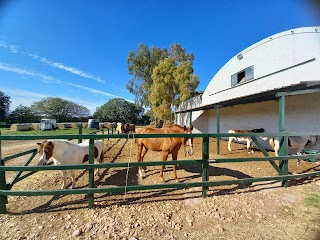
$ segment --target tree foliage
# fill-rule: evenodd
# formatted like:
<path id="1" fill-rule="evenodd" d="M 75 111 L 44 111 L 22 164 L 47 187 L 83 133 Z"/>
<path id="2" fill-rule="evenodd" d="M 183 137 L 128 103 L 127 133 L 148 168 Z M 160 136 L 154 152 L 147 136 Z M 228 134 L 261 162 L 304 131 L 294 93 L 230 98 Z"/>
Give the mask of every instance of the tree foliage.
<path id="1" fill-rule="evenodd" d="M 44 117 L 57 119 L 57 122 L 63 122 L 72 121 L 75 119 L 87 118 L 90 116 L 90 112 L 88 108 L 64 99 L 56 97 L 49 97 L 41 100 L 37 102 L 34 102 L 31 106 L 32 110 L 38 115 Z"/>
<path id="2" fill-rule="evenodd" d="M 190 61 L 182 61 L 178 66 L 173 58 L 169 57 L 158 64 L 154 69 L 152 77 L 154 82 L 153 84 L 151 93 L 149 97 L 154 114 L 156 118 L 163 119 L 170 119 L 172 122 L 172 108 L 179 105 L 182 101 L 186 100 L 199 84 L 198 77 L 192 74 L 192 67 Z"/>
<path id="3" fill-rule="evenodd" d="M 10 101 L 10 97 L 6 95 L 1 90 L 0 93 L 0 122 L 5 121 L 6 117 L 7 114 L 9 113 L 11 100 Z"/>
<path id="4" fill-rule="evenodd" d="M 20 105 L 16 107 L 16 109 L 11 112 L 9 116 L 9 119 L 10 123 L 27 123 L 38 122 L 40 121 L 40 117 L 36 115 L 30 107 L 27 107 L 20 104 Z"/>
<path id="5" fill-rule="evenodd" d="M 128 58 L 128 70 L 129 74 L 133 75 L 133 78 L 129 80 L 126 86 L 130 93 L 132 93 L 135 97 L 135 103 L 141 106 L 149 107 L 150 105 L 148 96 L 150 93 L 150 89 L 153 83 L 152 77 L 152 73 L 153 69 L 158 63 L 160 61 L 168 57 L 168 53 L 166 49 L 163 49 L 155 47 L 148 48 L 145 44 L 139 44 L 138 47 L 137 53 L 130 51 Z"/>
<path id="6" fill-rule="evenodd" d="M 133 78 L 128 82 L 127 87 L 130 93 L 135 94 L 135 100 L 140 106 L 151 107 L 151 113 L 155 115 L 152 117 L 163 119 L 171 119 L 173 106 L 177 106 L 183 101 L 187 99 L 197 87 L 199 83 L 199 80 L 197 76 L 193 74 L 193 69 L 192 64 L 195 56 L 191 53 L 186 53 L 186 49 L 182 48 L 180 44 L 175 43 L 170 46 L 169 50 L 153 47 L 149 48 L 142 44 L 138 45 L 138 51 L 136 54 L 131 51 L 129 52 L 128 65 L 129 74 L 133 75 Z"/>
<path id="7" fill-rule="evenodd" d="M 106 103 L 102 106 L 98 108 L 97 109 L 93 116 L 101 121 L 112 122 L 137 123 L 140 118 L 141 120 L 144 110 L 143 108 L 120 98 L 113 98 L 115 99 L 111 99 Z"/>

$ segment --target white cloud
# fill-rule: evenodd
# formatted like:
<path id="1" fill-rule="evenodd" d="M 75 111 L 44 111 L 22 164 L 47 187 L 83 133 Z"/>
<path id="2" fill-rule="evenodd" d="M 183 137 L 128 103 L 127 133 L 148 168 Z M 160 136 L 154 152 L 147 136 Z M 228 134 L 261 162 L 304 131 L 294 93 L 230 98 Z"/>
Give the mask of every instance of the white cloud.
<path id="1" fill-rule="evenodd" d="M 17 53 L 25 54 L 35 60 L 37 60 L 41 62 L 54 68 L 56 68 L 73 74 L 82 77 L 89 79 L 91 79 L 101 83 L 106 82 L 101 78 L 100 77 L 90 74 L 89 74 L 79 69 L 73 67 L 67 66 L 63 63 L 55 62 L 50 60 L 46 58 L 33 53 L 28 52 L 28 53 L 21 51 L 19 51 L 20 46 L 9 44 L 1 39 L 0 42 L 0 47 L 7 49 L 12 53 L 16 54 Z"/>
<path id="2" fill-rule="evenodd" d="M 19 68 L 19 67 L 0 62 L 0 70 L 12 72 L 24 76 L 32 76 L 38 78 L 42 81 L 46 83 L 65 85 L 71 86 L 79 89 L 84 90 L 90 93 L 111 98 L 122 98 L 122 97 L 106 92 L 99 90 L 76 84 L 64 81 L 59 80 L 52 76 L 44 74 L 29 70 L 25 68 Z M 19 89 L 7 89 L 6 91 L 2 90 L 12 98 L 11 110 L 15 109 L 20 103 L 25 106 L 29 106 L 34 102 L 50 96 L 26 91 Z M 87 107 L 93 113 L 98 106 L 103 105 L 94 104 L 89 101 L 85 101 L 71 98 L 61 97 L 62 98 L 75 102 L 79 104 Z M 127 101 L 132 102 L 131 100 L 126 99 Z M 82 102 L 86 104 L 78 103 Z"/>
<path id="3" fill-rule="evenodd" d="M 34 76 L 37 75 L 33 72 L 24 68 L 21 68 L 14 66 L 4 63 L 1 63 L 0 61 L 0 70 L 1 70 L 9 72 L 13 72 L 21 75 L 29 75 Z"/>
<path id="4" fill-rule="evenodd" d="M 28 107 L 30 107 L 32 103 L 36 102 L 48 97 L 53 97 L 50 95 L 48 95 L 35 92 L 32 92 L 20 89 L 10 89 L 6 88 L 8 89 L 2 89 L 2 91 L 6 93 L 6 95 L 10 96 L 11 103 L 10 106 L 10 111 L 14 110 L 17 106 L 22 105 Z M 91 101 L 87 101 L 80 99 L 61 96 L 55 96 L 78 104 L 87 107 L 90 111 L 92 115 L 95 112 L 96 108 L 101 106 L 104 103 L 100 103 Z"/>
<path id="5" fill-rule="evenodd" d="M 11 103 L 10 105 L 10 109 L 13 110 L 18 106 L 21 104 L 21 105 L 29 107 L 33 102 L 38 101 L 39 101 L 44 98 L 49 97 L 48 95 L 41 94 L 23 90 L 21 89 L 2 89 L 3 93 L 4 91 L 6 95 L 10 96 Z"/>

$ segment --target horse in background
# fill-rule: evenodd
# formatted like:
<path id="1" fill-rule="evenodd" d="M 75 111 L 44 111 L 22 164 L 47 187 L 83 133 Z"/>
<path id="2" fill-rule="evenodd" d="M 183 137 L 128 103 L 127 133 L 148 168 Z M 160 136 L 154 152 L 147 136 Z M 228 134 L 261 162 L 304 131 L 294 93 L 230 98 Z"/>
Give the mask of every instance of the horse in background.
<path id="1" fill-rule="evenodd" d="M 232 151 L 231 147 L 231 143 L 234 139 L 237 141 L 246 141 L 247 150 L 249 154 L 252 153 L 254 153 L 253 146 L 253 141 L 251 138 L 251 137 L 242 136 L 240 137 L 230 136 L 228 142 L 228 150 L 231 151 Z M 241 130 L 231 129 L 227 132 L 230 133 L 261 133 L 265 132 L 264 128 L 257 128 L 259 129 L 245 130 Z M 266 140 L 267 139 L 263 137 L 259 137 L 261 138 Z"/>
<path id="2" fill-rule="evenodd" d="M 85 141 L 82 143 L 76 144 L 66 141 L 58 140 L 50 141 L 46 140 L 41 143 L 37 143 L 38 147 L 38 153 L 40 156 L 38 163 L 38 165 L 46 165 L 48 161 L 52 158 L 55 165 L 64 165 L 81 164 L 89 160 L 89 140 Z M 103 151 L 103 141 L 99 140 L 94 140 L 94 159 L 96 163 L 102 163 L 104 158 Z M 63 183 L 61 189 L 66 189 L 66 181 L 67 179 L 66 174 L 67 170 L 61 170 L 63 179 Z M 75 170 L 71 169 L 72 187 L 73 188 L 77 187 L 76 186 Z M 96 169 L 95 174 L 99 174 L 99 169 Z"/>
<path id="3" fill-rule="evenodd" d="M 317 137 L 315 136 L 288 136 L 288 147 L 294 149 L 296 149 L 296 155 L 302 155 L 302 150 L 307 146 L 310 144 L 314 146 L 315 146 L 317 141 Z M 270 147 L 275 150 L 275 156 L 279 156 L 278 153 L 280 148 L 280 144 L 279 137 L 272 137 L 274 138 L 270 138 L 269 143 Z M 297 160 L 297 164 L 299 167 L 300 161 L 300 159 Z"/>
<path id="4" fill-rule="evenodd" d="M 133 124 L 125 123 L 123 126 L 123 133 L 135 133 L 136 129 L 135 131 L 135 124 Z"/>
<path id="5" fill-rule="evenodd" d="M 118 122 L 117 125 L 116 130 L 117 134 L 122 133 L 135 133 L 135 124 L 124 123 Z"/>
<path id="6" fill-rule="evenodd" d="M 148 150 L 155 151 L 162 151 L 162 160 L 166 161 L 169 155 L 171 154 L 173 160 L 177 160 L 178 154 L 182 144 L 184 145 L 185 156 L 188 153 L 191 157 L 193 154 L 193 138 L 181 137 L 168 137 L 166 138 L 136 138 L 135 140 L 137 147 L 138 152 L 137 157 L 138 162 L 143 162 L 143 159 Z M 192 133 L 193 127 L 180 126 L 180 125 L 175 124 L 169 127 L 159 128 L 155 128 L 147 127 L 137 130 L 137 133 L 142 134 L 171 134 L 188 133 Z M 173 165 L 173 174 L 176 182 L 180 182 L 177 176 L 176 165 Z M 163 173 L 165 166 L 163 165 L 160 172 L 160 177 L 163 183 L 165 181 L 163 177 Z M 144 169 L 139 165 L 139 173 L 140 177 L 143 177 Z M 189 147 L 189 150 L 186 148 Z"/>

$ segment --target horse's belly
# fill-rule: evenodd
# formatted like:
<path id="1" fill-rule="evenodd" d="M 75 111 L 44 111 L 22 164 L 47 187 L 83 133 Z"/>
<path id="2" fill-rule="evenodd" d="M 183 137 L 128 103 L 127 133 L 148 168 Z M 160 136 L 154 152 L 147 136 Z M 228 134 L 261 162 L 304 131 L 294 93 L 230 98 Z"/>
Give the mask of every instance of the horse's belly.
<path id="1" fill-rule="evenodd" d="M 236 137 L 236 141 L 247 141 L 248 139 L 249 138 L 240 137 Z"/>
<path id="2" fill-rule="evenodd" d="M 155 141 L 153 142 L 147 141 L 149 142 L 144 142 L 144 146 L 149 150 L 156 151 L 162 151 L 163 147 L 163 144 L 160 142 Z"/>

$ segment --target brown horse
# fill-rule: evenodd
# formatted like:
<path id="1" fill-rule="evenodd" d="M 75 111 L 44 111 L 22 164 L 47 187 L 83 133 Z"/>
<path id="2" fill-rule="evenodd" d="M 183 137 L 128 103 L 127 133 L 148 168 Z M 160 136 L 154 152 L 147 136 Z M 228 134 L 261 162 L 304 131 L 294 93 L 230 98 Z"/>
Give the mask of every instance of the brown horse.
<path id="1" fill-rule="evenodd" d="M 143 159 L 148 150 L 155 151 L 162 151 L 162 160 L 165 161 L 167 160 L 169 154 L 171 154 L 173 160 L 177 160 L 178 152 L 182 144 L 184 145 L 185 155 L 188 153 L 190 156 L 193 155 L 193 148 L 192 144 L 193 142 L 193 138 L 175 137 L 169 137 L 167 138 L 136 138 L 135 141 L 137 144 L 138 152 L 137 156 L 138 162 L 143 162 Z M 174 124 L 174 125 L 162 128 L 155 128 L 147 127 L 137 130 L 137 133 L 142 134 L 171 134 L 188 133 L 192 133 L 193 127 L 179 126 L 181 125 Z M 179 181 L 176 171 L 176 165 L 174 165 L 173 168 L 174 177 L 178 183 Z M 162 166 L 160 173 L 160 177 L 163 182 L 165 182 L 163 177 L 163 173 L 165 166 Z M 143 168 L 139 165 L 139 173 L 140 177 L 143 177 L 143 172 L 144 172 Z M 187 145 L 190 148 L 187 151 Z"/>

